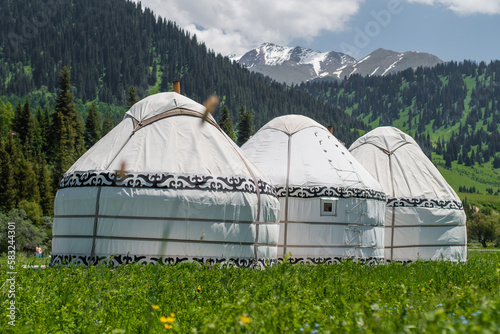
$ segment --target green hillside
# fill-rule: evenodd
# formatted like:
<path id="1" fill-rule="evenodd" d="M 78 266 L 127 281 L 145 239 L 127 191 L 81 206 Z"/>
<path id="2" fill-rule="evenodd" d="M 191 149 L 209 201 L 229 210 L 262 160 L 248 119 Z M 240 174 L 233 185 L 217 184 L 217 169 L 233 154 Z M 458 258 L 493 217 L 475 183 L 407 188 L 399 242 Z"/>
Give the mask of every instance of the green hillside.
<path id="1" fill-rule="evenodd" d="M 356 74 L 341 82 L 318 82 L 302 84 L 297 88 L 308 92 L 327 104 L 335 105 L 371 127 L 384 126 L 395 126 L 416 138 L 426 155 L 432 159 L 446 179 L 463 199 L 466 195 L 468 200 L 479 206 L 493 206 L 499 212 L 500 192 L 500 61 L 496 61 L 489 64 L 465 61 L 441 64 L 433 68 L 409 69 L 399 73 L 382 77 L 362 77 Z"/>
<path id="2" fill-rule="evenodd" d="M 497 212 L 500 212 L 500 170 L 492 168 L 491 162 L 481 165 L 477 165 L 469 167 L 458 164 L 455 162 L 452 163 L 452 168 L 445 168 L 444 161 L 441 156 L 433 155 L 433 161 L 442 175 L 458 194 L 462 201 L 466 200 L 476 206 L 490 208 Z M 473 193 L 467 190 L 472 188 L 475 191 Z M 466 187 L 467 191 L 462 191 Z"/>

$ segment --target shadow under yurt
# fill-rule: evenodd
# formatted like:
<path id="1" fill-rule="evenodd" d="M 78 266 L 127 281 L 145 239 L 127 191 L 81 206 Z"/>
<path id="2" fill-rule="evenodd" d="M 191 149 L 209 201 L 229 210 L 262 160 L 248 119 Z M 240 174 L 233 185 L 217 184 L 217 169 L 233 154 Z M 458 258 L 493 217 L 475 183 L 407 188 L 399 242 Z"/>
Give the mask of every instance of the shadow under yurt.
<path id="1" fill-rule="evenodd" d="M 242 149 L 248 157 L 263 173 L 267 174 L 276 188 L 281 208 L 278 256 L 282 258 L 289 253 L 291 262 L 332 263 L 344 259 L 382 260 L 384 256 L 384 234 L 385 196 L 380 185 L 351 155 L 344 146 L 323 126 L 308 117 L 297 115 L 288 115 L 275 118 L 265 125 L 243 145 Z"/>
<path id="2" fill-rule="evenodd" d="M 466 261 L 467 253 L 466 216 L 460 199 L 412 137 L 393 127 L 379 127 L 362 136 L 352 144 L 349 150 L 358 161 L 379 181 L 388 197 L 387 201 L 385 231 L 385 247 L 387 260 L 403 261 L 420 259 L 427 260 L 437 260 Z"/>
<path id="3" fill-rule="evenodd" d="M 177 93 L 160 93 L 141 100 L 128 110 L 122 122 L 84 154 L 65 174 L 55 199 L 55 216 L 53 230 L 52 264 L 72 262 L 91 264 L 106 260 L 118 265 L 125 262 L 162 263 L 176 263 L 184 261 L 213 262 L 231 261 L 240 267 L 276 261 L 279 230 L 279 204 L 274 188 L 269 181 L 244 155 L 236 144 L 223 132 L 210 114 L 203 122 L 205 107 Z"/>

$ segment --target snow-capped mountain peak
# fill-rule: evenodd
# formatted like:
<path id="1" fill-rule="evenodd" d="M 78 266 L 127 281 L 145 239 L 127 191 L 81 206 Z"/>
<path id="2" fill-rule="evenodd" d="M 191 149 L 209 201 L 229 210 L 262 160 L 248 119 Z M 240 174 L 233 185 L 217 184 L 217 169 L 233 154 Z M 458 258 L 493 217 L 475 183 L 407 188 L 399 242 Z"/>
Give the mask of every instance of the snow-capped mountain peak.
<path id="1" fill-rule="evenodd" d="M 242 65 L 253 71 L 260 72 L 262 68 L 275 67 L 288 67 L 292 68 L 297 72 L 304 72 L 310 79 L 327 76 L 331 74 L 332 70 L 337 69 L 342 65 L 355 62 L 354 58 L 344 54 L 332 51 L 328 52 L 322 52 L 300 47 L 293 47 L 279 46 L 272 43 L 264 43 L 258 47 L 245 53 L 242 57 L 236 60 Z"/>
<path id="2" fill-rule="evenodd" d="M 284 62 L 290 59 L 290 55 L 293 48 L 282 46 L 278 46 L 274 44 L 270 43 L 265 43 L 257 48 L 258 52 L 258 56 L 262 56 L 265 65 L 273 66 L 280 65 Z"/>
<path id="3" fill-rule="evenodd" d="M 269 76 L 277 81 L 289 84 L 302 82 L 320 78 L 330 77 L 334 79 L 340 79 L 355 74 L 366 76 L 377 75 L 385 75 L 406 69 L 410 67 L 414 69 L 419 66 L 430 67 L 442 62 L 438 57 L 429 54 L 417 52 L 408 52 L 400 53 L 383 49 L 378 49 L 358 61 L 346 54 L 334 51 L 322 52 L 300 47 L 293 47 L 281 46 L 271 43 L 264 43 L 258 47 L 249 51 L 239 58 L 231 58 L 252 71 L 261 73 Z"/>
<path id="4" fill-rule="evenodd" d="M 293 47 L 279 46 L 272 43 L 263 43 L 263 44 L 247 53 L 237 60 L 248 68 L 258 65 L 276 66 L 281 65 L 289 61 L 299 64 L 310 64 L 317 68 L 319 73 L 320 63 L 328 56 L 328 52 L 321 52 L 305 48 L 297 47 Z"/>

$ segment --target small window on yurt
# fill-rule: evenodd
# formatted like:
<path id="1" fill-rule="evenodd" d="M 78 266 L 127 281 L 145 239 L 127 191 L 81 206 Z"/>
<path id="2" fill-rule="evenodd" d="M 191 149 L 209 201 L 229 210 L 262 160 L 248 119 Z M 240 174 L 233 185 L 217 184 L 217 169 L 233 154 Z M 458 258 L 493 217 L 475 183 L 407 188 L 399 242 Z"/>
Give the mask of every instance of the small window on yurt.
<path id="1" fill-rule="evenodd" d="M 324 216 L 336 216 L 337 214 L 337 199 L 333 198 L 321 198 L 321 215 Z"/>

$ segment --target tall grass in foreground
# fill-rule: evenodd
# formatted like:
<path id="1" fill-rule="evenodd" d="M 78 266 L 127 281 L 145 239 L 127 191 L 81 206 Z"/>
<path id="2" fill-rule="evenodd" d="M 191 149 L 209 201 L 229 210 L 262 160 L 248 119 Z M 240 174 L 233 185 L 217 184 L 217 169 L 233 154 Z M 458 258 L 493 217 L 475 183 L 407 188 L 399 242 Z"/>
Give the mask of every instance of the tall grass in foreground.
<path id="1" fill-rule="evenodd" d="M 16 277 L 16 327 L 7 326 L 7 298 L 5 259 L 1 260 L 0 327 L 2 332 L 27 333 L 160 333 L 164 332 L 207 333 L 233 332 L 266 333 L 292 332 L 297 333 L 456 333 L 498 333 L 500 329 L 500 252 L 474 252 L 466 264 L 454 264 L 446 262 L 416 262 L 408 264 L 392 263 L 373 267 L 347 262 L 338 265 L 318 266 L 281 264 L 261 270 L 230 268 L 184 264 L 175 266 L 127 265 L 116 268 L 99 266 L 89 267 L 59 267 L 42 270 L 18 269 Z"/>

